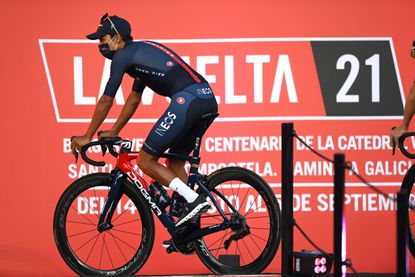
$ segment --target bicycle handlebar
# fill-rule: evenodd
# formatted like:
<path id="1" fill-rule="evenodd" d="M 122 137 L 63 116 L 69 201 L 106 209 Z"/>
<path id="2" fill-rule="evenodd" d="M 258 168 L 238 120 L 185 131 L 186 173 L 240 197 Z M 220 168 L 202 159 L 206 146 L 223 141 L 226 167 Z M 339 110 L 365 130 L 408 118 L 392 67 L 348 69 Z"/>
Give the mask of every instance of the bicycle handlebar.
<path id="1" fill-rule="evenodd" d="M 405 147 L 404 144 L 405 139 L 412 136 L 415 136 L 415 132 L 408 132 L 399 137 L 398 142 L 398 146 L 401 152 L 407 157 L 411 159 L 415 159 L 415 153 L 413 154 L 408 152 Z M 395 154 L 395 150 L 396 144 L 394 140 L 392 140 L 393 147 L 392 152 L 393 156 Z M 393 127 L 392 130 L 396 128 L 397 127 Z"/>
<path id="2" fill-rule="evenodd" d="M 97 161 L 93 160 L 87 156 L 86 152 L 89 148 L 93 146 L 100 145 L 102 150 L 102 156 L 104 156 L 108 150 L 110 154 L 116 158 L 118 157 L 118 152 L 114 149 L 114 145 L 120 145 L 124 140 L 123 141 L 121 137 L 112 137 L 110 138 L 104 138 L 100 140 L 92 142 L 89 143 L 81 147 L 81 149 L 80 153 L 83 160 L 89 164 L 97 166 L 104 166 L 107 164 L 103 161 Z M 76 161 L 77 163 L 79 153 L 76 150 L 74 153 Z"/>

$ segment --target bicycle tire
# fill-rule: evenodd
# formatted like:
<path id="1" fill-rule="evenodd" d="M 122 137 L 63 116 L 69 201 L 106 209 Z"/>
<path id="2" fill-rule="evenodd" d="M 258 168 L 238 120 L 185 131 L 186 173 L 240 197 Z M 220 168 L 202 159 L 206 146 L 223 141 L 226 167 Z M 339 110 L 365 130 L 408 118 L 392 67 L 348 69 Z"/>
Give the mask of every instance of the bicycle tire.
<path id="1" fill-rule="evenodd" d="M 89 201 L 102 199 L 98 195 L 106 195 L 107 190 L 111 183 L 111 177 L 109 173 L 95 173 L 83 177 L 72 183 L 65 191 L 60 198 L 55 210 L 53 228 L 55 242 L 60 253 L 65 262 L 73 271 L 82 276 L 121 276 L 131 275 L 138 271 L 145 263 L 151 252 L 155 235 L 154 220 L 151 212 L 140 192 L 126 179 L 123 188 L 123 194 L 118 211 L 124 210 L 118 216 L 120 218 L 125 217 L 116 224 L 117 219 L 115 212 L 112 221 L 114 228 L 101 233 L 96 229 L 99 215 L 95 213 L 95 202 L 88 202 L 88 195 L 92 195 L 92 190 L 95 196 L 90 196 Z M 72 241 L 95 231 L 98 235 L 84 245 L 94 243 L 86 260 L 81 258 L 79 253 L 75 253 L 75 243 Z M 110 259 L 111 267 L 105 268 L 99 268 L 95 265 L 87 264 L 89 259 L 93 260 L 98 258 L 92 255 L 95 247 L 102 240 L 101 256 L 99 262 L 99 267 L 101 266 L 101 262 L 106 259 Z M 126 226 L 135 230 L 140 228 L 141 234 L 134 235 L 134 240 L 139 240 L 139 244 L 136 249 L 124 251 L 129 252 L 126 257 L 122 248 L 127 248 L 128 240 L 121 236 L 133 236 L 130 232 L 125 230 Z M 124 257 L 112 257 L 108 248 L 112 242 L 119 251 L 118 255 Z M 68 233 L 86 226 L 91 230 L 70 235 Z M 117 258 L 121 261 L 119 266 L 114 264 Z M 92 210 L 95 215 L 88 215 L 88 209 Z M 79 221 L 71 219 L 80 214 Z M 109 258 L 105 258 L 104 245 Z M 79 251 L 87 246 L 78 247 Z M 73 206 L 75 202 L 77 199 L 77 206 Z M 123 207 L 121 202 L 127 203 Z M 99 192 L 104 188 L 103 193 Z M 130 220 L 133 214 L 134 218 Z M 107 241 L 104 240 L 107 235 Z M 129 248 L 135 248 L 130 245 Z"/>
<path id="2" fill-rule="evenodd" d="M 402 183 L 400 191 L 404 193 L 406 195 L 408 203 L 412 202 L 411 201 L 411 192 L 414 186 L 415 180 L 415 164 L 413 164 L 406 173 Z M 410 251 L 412 256 L 415 257 L 415 212 L 410 209 L 408 209 L 407 223 L 408 237 L 408 247 Z M 414 201 L 412 201 L 415 205 L 415 192 L 412 192 Z M 413 226 L 414 230 L 412 230 L 411 226 Z M 411 218 L 412 215 L 412 220 Z"/>
<path id="3" fill-rule="evenodd" d="M 232 231 L 229 229 L 215 233 L 194 241 L 195 249 L 201 261 L 213 272 L 223 274 L 247 274 L 260 273 L 268 266 L 275 256 L 278 249 L 281 237 L 280 210 L 279 205 L 274 193 L 268 184 L 257 174 L 249 170 L 238 167 L 229 167 L 218 170 L 209 175 L 207 183 L 209 189 L 219 200 L 223 206 L 227 205 L 222 201 L 218 193 L 221 193 L 226 198 L 229 193 L 233 194 L 227 198 L 235 202 L 234 206 L 239 212 L 243 213 L 247 223 L 250 227 L 250 234 L 239 240 L 232 242 L 228 250 L 223 247 L 226 238 L 230 237 Z M 216 215 L 212 209 L 200 218 L 201 225 L 206 221 Z M 249 223 L 255 222 L 260 223 L 263 227 L 264 219 L 269 226 L 264 228 L 262 227 L 254 227 Z M 242 252 L 249 252 L 252 261 L 248 262 L 242 256 Z M 256 244 L 251 242 L 259 238 L 260 245 L 263 245 L 263 249 Z M 261 216 L 256 216 L 256 214 L 260 214 L 266 210 L 269 215 Z M 217 212 L 218 223 L 223 220 Z M 239 183 L 239 188 L 233 188 Z M 243 205 L 245 200 L 247 200 L 247 204 Z M 262 207 L 262 201 L 266 204 Z M 253 205 L 257 205 L 255 209 L 253 209 Z M 255 217 L 248 214 L 253 213 Z M 222 186 L 226 181 L 227 185 Z M 249 207 L 249 201 L 252 202 Z M 245 212 L 242 210 L 245 206 Z M 255 248 L 259 248 L 258 252 Z"/>

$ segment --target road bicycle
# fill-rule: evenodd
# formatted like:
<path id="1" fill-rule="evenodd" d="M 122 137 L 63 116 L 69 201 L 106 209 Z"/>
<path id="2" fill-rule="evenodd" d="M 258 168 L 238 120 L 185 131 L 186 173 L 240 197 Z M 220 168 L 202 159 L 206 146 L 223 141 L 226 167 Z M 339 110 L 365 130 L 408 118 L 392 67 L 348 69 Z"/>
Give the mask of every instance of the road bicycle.
<path id="1" fill-rule="evenodd" d="M 133 275 L 144 265 L 152 250 L 156 230 L 153 217 L 154 213 L 171 236 L 171 245 L 166 249 L 168 253 L 176 251 L 183 254 L 196 253 L 205 266 L 215 273 L 249 274 L 262 272 L 272 261 L 278 249 L 280 240 L 281 218 L 279 205 L 274 193 L 268 184 L 256 173 L 240 167 L 228 167 L 220 169 L 206 176 L 199 173 L 200 147 L 204 131 L 218 114 L 207 114 L 198 122 L 201 132 L 197 137 L 192 156 L 188 156 L 166 153 L 161 157 L 184 160 L 190 163 L 188 185 L 211 202 L 212 207 L 205 213 L 183 226 L 176 227 L 177 217 L 169 214 L 168 208 L 157 200 L 157 195 L 152 193 L 149 185 L 140 174 L 133 162 L 138 156 L 140 152 L 131 152 L 133 142 L 119 138 L 107 138 L 89 143 L 82 148 L 80 154 L 87 163 L 97 166 L 105 166 L 105 162 L 91 159 L 87 154 L 88 148 L 100 145 L 104 156 L 107 151 L 117 159 L 116 168 L 110 173 L 93 173 L 80 178 L 72 183 L 62 194 L 55 210 L 53 228 L 56 245 L 63 259 L 72 270 L 81 275 L 106 276 Z"/>
<path id="2" fill-rule="evenodd" d="M 415 180 L 415 164 L 413 164 L 406 173 L 402 182 L 400 191 L 404 193 L 407 199 L 409 204 L 408 215 L 407 219 L 408 219 L 407 225 L 409 237 L 408 242 L 408 247 L 413 257 L 415 257 L 415 190 L 414 186 Z M 410 153 L 405 146 L 405 139 L 415 136 L 415 132 L 409 132 L 404 134 L 399 138 L 398 143 L 399 148 L 403 154 L 407 157 L 411 159 L 415 159 L 415 154 Z M 393 153 L 394 155 L 396 145 L 394 143 L 393 148 Z"/>

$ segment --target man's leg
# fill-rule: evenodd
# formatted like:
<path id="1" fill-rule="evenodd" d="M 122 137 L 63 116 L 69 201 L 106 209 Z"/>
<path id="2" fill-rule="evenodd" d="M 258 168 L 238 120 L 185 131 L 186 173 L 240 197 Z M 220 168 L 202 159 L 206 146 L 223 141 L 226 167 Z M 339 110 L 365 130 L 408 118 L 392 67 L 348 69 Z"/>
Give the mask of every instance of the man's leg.
<path id="1" fill-rule="evenodd" d="M 166 167 L 157 162 L 159 158 L 148 153 L 144 151 L 141 151 L 138 160 L 138 165 L 143 172 L 148 176 L 158 181 L 162 184 L 166 186 L 170 184 L 173 179 L 177 177 L 177 174 L 169 168 Z"/>
<path id="2" fill-rule="evenodd" d="M 188 175 L 184 167 L 185 165 L 185 161 L 173 159 L 168 159 L 167 163 L 167 167 L 172 171 L 173 171 L 176 176 L 182 181 L 187 185 Z"/>
<path id="3" fill-rule="evenodd" d="M 143 172 L 150 177 L 158 181 L 162 184 L 169 187 L 184 197 L 188 203 L 192 203 L 197 199 L 199 195 L 194 191 L 187 186 L 172 170 L 158 163 L 158 157 L 154 156 L 150 154 L 145 151 L 141 151 L 138 160 L 138 165 Z"/>

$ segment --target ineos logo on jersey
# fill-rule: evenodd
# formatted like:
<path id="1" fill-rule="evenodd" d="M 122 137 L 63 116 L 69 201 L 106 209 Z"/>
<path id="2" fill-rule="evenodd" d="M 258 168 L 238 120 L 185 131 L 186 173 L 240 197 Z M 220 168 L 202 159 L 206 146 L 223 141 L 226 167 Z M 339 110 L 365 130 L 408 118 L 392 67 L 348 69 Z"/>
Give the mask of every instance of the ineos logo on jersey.
<path id="1" fill-rule="evenodd" d="M 177 116 L 169 111 L 168 110 L 167 115 L 164 119 L 157 127 L 155 132 L 159 135 L 162 136 L 166 135 L 165 134 L 170 128 Z"/>
<path id="2" fill-rule="evenodd" d="M 212 88 L 199 88 L 201 89 L 197 89 L 198 94 L 202 95 L 206 95 L 211 94 L 213 93 L 211 89 Z"/>
<path id="3" fill-rule="evenodd" d="M 166 64 L 167 66 L 171 67 L 175 64 L 171 61 L 167 61 Z"/>

